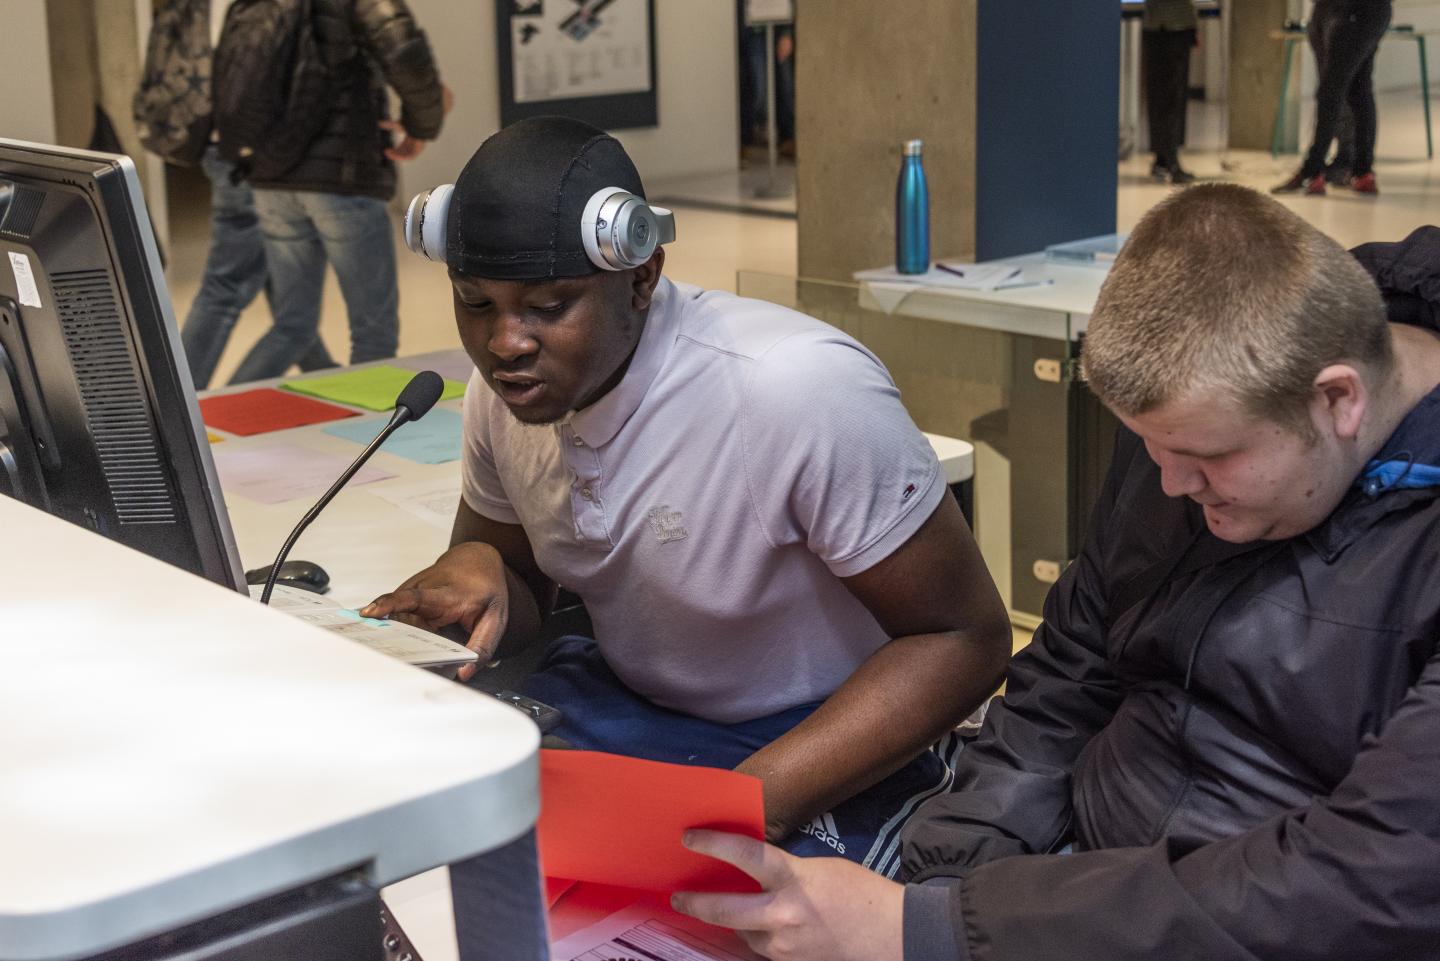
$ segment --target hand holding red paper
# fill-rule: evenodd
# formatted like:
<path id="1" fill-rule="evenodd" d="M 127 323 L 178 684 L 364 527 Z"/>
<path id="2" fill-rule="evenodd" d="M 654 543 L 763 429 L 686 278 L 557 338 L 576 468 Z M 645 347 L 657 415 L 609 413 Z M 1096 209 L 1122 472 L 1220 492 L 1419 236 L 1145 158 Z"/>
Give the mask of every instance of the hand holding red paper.
<path id="1" fill-rule="evenodd" d="M 679 890 L 719 892 L 758 891 L 756 883 L 735 867 L 687 849 L 680 842 L 687 828 L 709 828 L 760 840 L 764 835 L 763 793 L 759 779 L 725 770 L 660 763 L 593 752 L 542 750 L 542 806 L 538 829 L 541 862 L 546 876 L 668 893 Z"/>
<path id="2" fill-rule="evenodd" d="M 714 857 L 741 870 L 761 884 L 763 894 L 676 893 L 670 903 L 678 911 L 715 926 L 735 929 L 750 950 L 777 961 L 903 961 L 903 886 L 841 858 L 799 858 L 754 838 L 703 830 L 686 832 L 685 843 L 692 851 Z"/>

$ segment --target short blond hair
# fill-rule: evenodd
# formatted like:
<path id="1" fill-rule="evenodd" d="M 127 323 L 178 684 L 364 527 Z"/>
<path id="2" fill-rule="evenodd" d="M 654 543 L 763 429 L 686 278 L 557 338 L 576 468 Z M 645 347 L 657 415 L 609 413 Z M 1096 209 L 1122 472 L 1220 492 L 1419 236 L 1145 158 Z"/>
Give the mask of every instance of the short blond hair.
<path id="1" fill-rule="evenodd" d="M 1194 393 L 1227 395 L 1249 413 L 1310 433 L 1306 409 L 1316 375 L 1326 366 L 1342 361 L 1357 362 L 1372 388 L 1387 379 L 1394 365 L 1384 303 L 1367 271 L 1337 243 L 1270 198 L 1236 185 L 1198 185 L 1173 195 L 1144 216 L 1123 247 L 1101 291 L 1084 340 L 1082 355 L 1084 375 L 1102 402 L 1126 416 L 1142 414 Z"/>

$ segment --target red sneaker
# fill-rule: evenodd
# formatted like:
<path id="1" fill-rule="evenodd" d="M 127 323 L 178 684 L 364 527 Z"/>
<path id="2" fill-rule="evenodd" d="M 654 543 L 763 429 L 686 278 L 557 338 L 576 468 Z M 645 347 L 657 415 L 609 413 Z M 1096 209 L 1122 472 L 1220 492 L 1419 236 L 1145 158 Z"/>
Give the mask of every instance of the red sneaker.
<path id="1" fill-rule="evenodd" d="M 1353 177 L 1350 187 L 1357 193 L 1376 195 L 1379 193 L 1376 177 L 1373 171 Z"/>
<path id="2" fill-rule="evenodd" d="M 1302 192 L 1307 195 L 1326 195 L 1326 179 L 1323 173 L 1307 178 L 1298 172 L 1287 180 L 1271 189 L 1271 194 L 1281 194 Z"/>

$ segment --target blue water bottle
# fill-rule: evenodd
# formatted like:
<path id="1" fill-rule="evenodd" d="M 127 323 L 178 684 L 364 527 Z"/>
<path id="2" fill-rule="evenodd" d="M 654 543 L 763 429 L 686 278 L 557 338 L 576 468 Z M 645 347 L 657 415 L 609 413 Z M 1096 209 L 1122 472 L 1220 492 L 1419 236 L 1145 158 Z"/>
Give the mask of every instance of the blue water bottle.
<path id="1" fill-rule="evenodd" d="M 922 140 L 915 139 L 904 142 L 903 157 L 896 190 L 896 269 L 902 274 L 924 274 L 930 267 L 930 242 L 928 188 L 922 162 Z"/>

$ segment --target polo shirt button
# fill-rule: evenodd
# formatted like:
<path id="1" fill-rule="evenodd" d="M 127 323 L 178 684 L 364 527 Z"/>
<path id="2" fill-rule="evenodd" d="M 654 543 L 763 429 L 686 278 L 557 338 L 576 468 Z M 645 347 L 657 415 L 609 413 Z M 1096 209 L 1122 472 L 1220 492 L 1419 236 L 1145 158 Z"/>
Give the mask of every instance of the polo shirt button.
<path id="1" fill-rule="evenodd" d="M 572 442 L 574 446 L 579 447 L 585 446 L 582 438 L 577 435 L 572 438 Z"/>
<path id="2" fill-rule="evenodd" d="M 580 490 L 581 495 L 585 500 L 590 501 L 594 499 L 594 495 L 592 489 L 589 487 L 585 487 Z"/>

